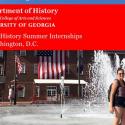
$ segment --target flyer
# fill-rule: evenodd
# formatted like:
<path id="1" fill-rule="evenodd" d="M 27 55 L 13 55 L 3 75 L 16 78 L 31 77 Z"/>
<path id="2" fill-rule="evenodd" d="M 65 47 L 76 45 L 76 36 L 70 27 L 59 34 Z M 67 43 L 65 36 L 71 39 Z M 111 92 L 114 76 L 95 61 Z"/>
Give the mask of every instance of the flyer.
<path id="1" fill-rule="evenodd" d="M 6 49 L 10 50 L 19 49 L 26 50 L 24 49 L 31 50 L 35 50 L 35 49 L 39 50 L 43 49 L 68 50 L 85 49 L 83 50 L 100 49 L 120 49 L 124 50 L 124 27 L 125 29 L 124 20 L 125 22 L 124 14 L 125 10 L 124 9 L 124 2 L 115 0 L 116 1 L 105 1 L 99 2 L 101 1 L 88 0 L 80 1 L 82 0 L 75 1 L 77 0 L 69 1 L 44 1 L 46 0 L 40 1 L 41 0 L 35 1 L 31 0 L 27 1 L 23 1 L 19 0 L 17 1 L 11 0 L 13 1 L 1 1 L 0 10 L 0 15 L 1 13 L 0 20 L 1 18 L 0 27 L 1 32 L 0 37 L 0 45 L 1 49 Z M 113 43 L 117 43 L 119 40 L 121 44 L 118 46 Z"/>
<path id="2" fill-rule="evenodd" d="M 45 0 L 1 0 L 0 3 L 0 117 L 0 124 L 3 125 L 69 125 L 118 125 L 125 125 L 125 83 L 124 79 L 125 61 L 125 49 L 124 45 L 125 37 L 124 33 L 125 25 L 125 0 Z"/>

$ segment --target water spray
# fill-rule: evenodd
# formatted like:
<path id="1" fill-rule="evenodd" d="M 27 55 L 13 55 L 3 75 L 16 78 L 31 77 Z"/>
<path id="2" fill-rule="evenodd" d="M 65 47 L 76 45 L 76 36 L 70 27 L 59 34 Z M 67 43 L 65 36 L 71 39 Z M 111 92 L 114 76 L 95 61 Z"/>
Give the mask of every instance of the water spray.
<path id="1" fill-rule="evenodd" d="M 61 80 L 60 88 L 61 92 L 61 111 L 60 118 L 64 117 L 63 116 L 63 102 L 64 90 L 64 77 L 62 75 Z"/>

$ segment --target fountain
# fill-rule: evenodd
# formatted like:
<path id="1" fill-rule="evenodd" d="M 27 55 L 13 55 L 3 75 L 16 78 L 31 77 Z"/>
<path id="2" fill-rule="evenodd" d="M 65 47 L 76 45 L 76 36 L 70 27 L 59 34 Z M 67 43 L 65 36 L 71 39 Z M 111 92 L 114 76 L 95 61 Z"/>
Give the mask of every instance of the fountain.
<path id="1" fill-rule="evenodd" d="M 65 101 L 64 98 L 65 100 L 64 95 L 64 77 L 62 75 L 61 80 L 60 88 L 61 92 L 61 113 L 60 117 L 62 118 L 63 114 L 63 110 L 64 106 L 63 108 L 65 102 L 63 101 Z"/>
<path id="2" fill-rule="evenodd" d="M 76 100 L 78 101 L 73 100 L 69 103 L 71 103 L 69 109 L 68 108 L 66 112 L 68 112 L 68 110 L 73 113 L 72 109 L 76 109 L 72 106 L 74 106 L 74 103 L 78 109 L 78 107 L 81 107 L 82 111 L 81 113 L 79 108 L 80 111 L 76 113 L 76 111 L 74 112 L 78 115 L 76 116 L 80 116 L 87 117 L 85 116 L 96 117 L 101 117 L 99 116 L 105 117 L 106 114 L 107 118 L 109 117 L 111 118 L 113 117 L 112 114 L 109 113 L 108 108 L 108 96 L 107 98 L 108 93 L 107 91 L 110 85 L 115 78 L 116 76 L 116 72 L 118 68 L 120 66 L 125 69 L 125 59 L 123 59 L 120 63 L 120 59 L 118 55 L 116 54 L 114 54 L 114 58 L 112 60 L 111 58 L 106 52 L 102 51 L 94 51 L 94 58 L 93 62 L 90 66 L 89 73 L 90 81 L 91 82 L 87 84 L 84 89 L 85 94 L 82 100 Z M 76 103 L 77 101 L 77 105 Z"/>
<path id="3" fill-rule="evenodd" d="M 85 100 L 86 100 L 91 103 L 102 104 L 100 103 L 105 104 L 106 101 L 107 103 L 107 91 L 109 86 L 115 77 L 115 74 L 114 69 L 112 65 L 110 57 L 107 55 L 109 54 L 107 54 L 102 51 L 94 51 L 94 58 L 93 63 L 90 67 L 90 71 L 91 75 L 90 73 L 91 79 L 90 77 L 90 82 L 85 88 Z"/>

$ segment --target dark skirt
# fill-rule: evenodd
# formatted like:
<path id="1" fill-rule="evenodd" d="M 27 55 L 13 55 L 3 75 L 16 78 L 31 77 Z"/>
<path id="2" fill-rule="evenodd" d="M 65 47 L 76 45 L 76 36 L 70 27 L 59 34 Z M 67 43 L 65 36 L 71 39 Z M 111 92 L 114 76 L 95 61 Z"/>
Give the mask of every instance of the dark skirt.
<path id="1" fill-rule="evenodd" d="M 117 97 L 114 99 L 114 103 L 113 106 L 116 106 L 125 108 L 125 97 Z"/>

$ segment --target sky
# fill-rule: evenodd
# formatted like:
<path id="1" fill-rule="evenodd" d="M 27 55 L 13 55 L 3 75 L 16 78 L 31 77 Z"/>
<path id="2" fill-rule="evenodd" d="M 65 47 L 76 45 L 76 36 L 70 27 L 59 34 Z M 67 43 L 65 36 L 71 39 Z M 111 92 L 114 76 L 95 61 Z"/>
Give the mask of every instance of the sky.
<path id="1" fill-rule="evenodd" d="M 0 4 L 125 4 L 125 0 L 0 0 Z"/>

